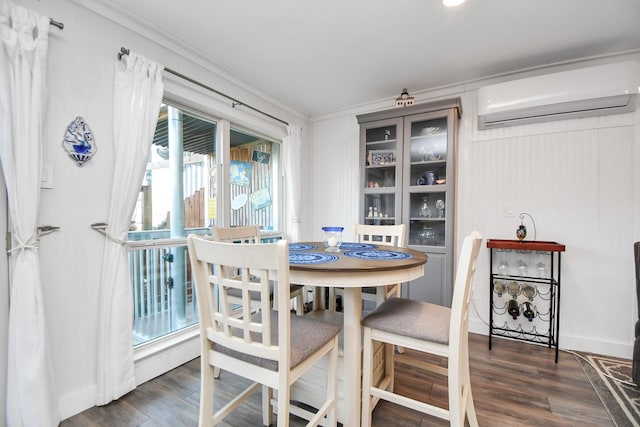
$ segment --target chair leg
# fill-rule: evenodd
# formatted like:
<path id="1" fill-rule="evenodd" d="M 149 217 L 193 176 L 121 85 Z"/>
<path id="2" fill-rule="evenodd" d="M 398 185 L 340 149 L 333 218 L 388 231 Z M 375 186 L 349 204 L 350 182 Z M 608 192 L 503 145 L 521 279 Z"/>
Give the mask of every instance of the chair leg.
<path id="1" fill-rule="evenodd" d="M 387 291 L 386 286 L 380 286 L 376 288 L 376 307 L 380 306 L 386 299 L 386 293 Z"/>
<path id="2" fill-rule="evenodd" d="M 200 396 L 199 427 L 209 427 L 213 426 L 214 396 L 214 373 L 215 367 L 209 365 L 205 358 L 201 358 L 201 385 Z"/>
<path id="3" fill-rule="evenodd" d="M 450 425 L 464 427 L 465 423 L 465 418 L 467 418 L 471 427 L 478 427 L 477 419 L 471 390 L 470 377 L 470 373 L 468 361 L 468 348 L 465 343 L 459 351 L 458 357 L 449 359 L 448 374 L 449 409 Z"/>
<path id="4" fill-rule="evenodd" d="M 475 410 L 471 389 L 470 384 L 467 384 L 468 390 L 468 396 L 466 404 L 467 419 L 469 423 L 470 427 L 479 427 Z"/>
<path id="5" fill-rule="evenodd" d="M 463 374 L 462 383 L 467 395 L 465 405 L 466 413 L 466 417 L 469 423 L 470 427 L 478 427 L 477 417 L 476 415 L 471 386 L 470 381 L 470 374 L 468 348 L 468 344 L 464 346 L 464 350 L 461 356 L 463 357 Z M 464 412 L 462 418 L 462 423 L 464 423 Z"/>
<path id="6" fill-rule="evenodd" d="M 334 287 L 330 287 L 329 289 L 328 287 L 329 299 L 329 311 L 334 311 L 334 313 L 337 309 L 337 298 Z"/>
<path id="7" fill-rule="evenodd" d="M 361 427 L 371 427 L 371 414 L 372 410 L 371 405 L 371 400 L 370 389 L 372 385 L 373 367 L 373 353 L 371 335 L 371 330 L 365 327 L 363 337 L 363 355 L 362 396 Z"/>
<path id="8" fill-rule="evenodd" d="M 304 314 L 304 308 L 303 293 L 301 292 L 300 294 L 295 297 L 295 309 L 296 315 L 301 316 L 305 315 Z"/>
<path id="9" fill-rule="evenodd" d="M 325 289 L 326 288 L 322 287 L 317 286 L 319 287 L 314 287 L 313 306 L 313 310 L 323 310 L 326 308 Z"/>
<path id="10" fill-rule="evenodd" d="M 280 384 L 282 385 L 278 391 L 277 406 L 278 404 L 277 419 L 277 427 L 289 427 L 289 421 L 290 413 L 289 415 L 290 395 L 290 387 L 284 384 Z"/>
<path id="11" fill-rule="evenodd" d="M 263 425 L 266 426 L 270 426 L 273 421 L 273 411 L 271 407 L 271 402 L 273 395 L 273 390 L 269 387 L 262 385 L 262 403 Z"/>
<path id="12" fill-rule="evenodd" d="M 385 343 L 383 343 L 384 347 L 385 357 L 385 376 L 389 378 L 389 384 L 386 389 L 391 392 L 395 391 L 394 390 L 395 373 L 394 368 L 394 345 Z"/>
<path id="13" fill-rule="evenodd" d="M 219 367 L 214 367 L 213 370 L 213 375 L 215 379 L 219 379 L 220 377 L 220 373 L 221 371 Z"/>
<path id="14" fill-rule="evenodd" d="M 326 415 L 327 426 L 331 426 L 333 427 L 337 425 L 337 408 L 338 404 L 337 397 L 337 377 L 338 355 L 338 336 L 335 339 L 335 346 L 328 354 L 327 383 L 327 392 L 326 396 L 327 400 L 333 401 L 333 406 Z"/>

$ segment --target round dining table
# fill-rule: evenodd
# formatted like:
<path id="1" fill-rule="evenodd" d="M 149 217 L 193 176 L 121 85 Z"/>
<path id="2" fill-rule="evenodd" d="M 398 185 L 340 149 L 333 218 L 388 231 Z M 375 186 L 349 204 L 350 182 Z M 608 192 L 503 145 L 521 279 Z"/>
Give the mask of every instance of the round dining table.
<path id="1" fill-rule="evenodd" d="M 323 242 L 303 242 L 289 244 L 290 272 L 290 283 L 319 287 L 337 287 L 344 288 L 343 303 L 343 350 L 344 364 L 343 383 L 344 413 L 341 418 L 344 426 L 360 426 L 361 378 L 361 331 L 360 322 L 362 311 L 361 288 L 366 287 L 383 286 L 412 281 L 424 275 L 424 268 L 428 258 L 424 253 L 407 248 L 379 245 L 372 243 L 342 243 L 338 252 L 326 252 Z"/>

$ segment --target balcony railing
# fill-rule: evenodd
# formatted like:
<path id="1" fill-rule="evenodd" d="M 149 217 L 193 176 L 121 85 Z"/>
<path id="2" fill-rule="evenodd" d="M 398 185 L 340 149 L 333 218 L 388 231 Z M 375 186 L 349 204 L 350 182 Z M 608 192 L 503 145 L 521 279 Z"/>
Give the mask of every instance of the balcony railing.
<path id="1" fill-rule="evenodd" d="M 182 329 L 198 322 L 196 297 L 189 264 L 186 238 L 169 238 L 169 230 L 129 232 L 129 261 L 133 294 L 134 307 L 133 330 L 134 345 L 138 345 Z M 193 233 L 205 234 L 209 232 L 208 228 L 188 229 L 185 234 Z"/>
<path id="2" fill-rule="evenodd" d="M 129 232 L 129 262 L 133 292 L 134 313 L 133 322 L 133 333 L 134 345 L 139 345 L 198 323 L 196 296 L 189 262 L 186 238 L 170 238 L 169 230 Z M 281 238 L 281 233 L 264 231 L 263 242 L 272 242 Z M 187 235 L 192 233 L 205 235 L 210 233 L 209 228 L 195 228 L 184 231 Z"/>

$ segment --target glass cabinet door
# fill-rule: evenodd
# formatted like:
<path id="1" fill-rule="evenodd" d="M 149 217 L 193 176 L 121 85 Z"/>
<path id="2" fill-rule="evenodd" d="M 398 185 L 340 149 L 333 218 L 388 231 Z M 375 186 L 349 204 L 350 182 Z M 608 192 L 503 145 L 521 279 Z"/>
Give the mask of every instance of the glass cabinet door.
<path id="1" fill-rule="evenodd" d="M 453 284 L 453 241 L 455 202 L 455 159 L 459 118 L 461 113 L 461 102 L 459 98 L 363 114 L 357 116 L 360 127 L 360 158 L 362 194 L 360 201 L 360 219 L 362 223 L 378 225 L 404 223 L 407 229 L 405 241 L 408 247 L 427 254 L 428 258 L 423 277 L 402 285 L 402 297 L 448 306 L 451 304 Z"/>
<path id="2" fill-rule="evenodd" d="M 363 180 L 364 192 L 363 208 L 362 216 L 365 224 L 395 224 L 401 222 L 400 213 L 400 198 L 396 191 L 401 187 L 403 149 L 402 144 L 402 120 L 393 119 L 377 122 L 369 126 L 363 126 L 361 130 L 361 139 L 366 142 L 362 146 L 362 157 L 365 161 Z"/>
<path id="3" fill-rule="evenodd" d="M 447 116 L 433 118 L 434 115 L 425 114 L 406 118 L 405 123 L 405 138 L 407 142 L 405 160 L 409 170 L 405 172 L 408 181 L 405 187 L 408 191 L 409 245 L 417 245 L 443 248 L 446 246 L 448 229 L 447 225 L 448 183 L 447 165 L 449 160 L 448 143 L 448 129 Z"/>

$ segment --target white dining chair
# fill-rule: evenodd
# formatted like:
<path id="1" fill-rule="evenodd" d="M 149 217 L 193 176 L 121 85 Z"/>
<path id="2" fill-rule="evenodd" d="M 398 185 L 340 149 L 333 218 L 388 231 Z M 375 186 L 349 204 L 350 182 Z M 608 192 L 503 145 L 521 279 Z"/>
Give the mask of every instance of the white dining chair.
<path id="1" fill-rule="evenodd" d="M 472 427 L 478 426 L 471 390 L 468 355 L 468 317 L 471 285 L 483 236 L 474 231 L 464 239 L 458 262 L 456 274 L 451 308 L 441 306 L 425 302 L 400 298 L 390 298 L 362 320 L 364 340 L 363 347 L 362 427 L 369 427 L 371 423 L 371 413 L 376 403 L 380 399 L 440 418 L 449 420 L 451 426 L 464 426 L 465 415 Z M 388 350 L 394 345 L 447 358 L 448 368 L 432 367 L 435 372 L 448 375 L 448 409 L 424 402 L 395 393 L 393 389 L 393 351 Z M 381 389 L 372 385 L 372 349 L 374 341 L 385 343 L 385 375 L 390 375 L 391 389 Z"/>
<path id="2" fill-rule="evenodd" d="M 221 227 L 215 226 L 211 228 L 211 238 L 216 241 L 222 242 L 239 243 L 261 243 L 260 229 L 258 225 L 253 225 L 249 226 L 227 227 Z M 296 314 L 300 316 L 304 315 L 304 287 L 300 285 L 290 284 L 290 298 L 294 301 Z M 229 295 L 230 301 L 234 302 L 238 304 L 242 304 L 240 292 L 237 290 L 230 290 Z M 274 290 L 271 286 L 271 299 L 274 304 L 274 308 L 277 309 L 277 299 L 274 295 Z"/>
<path id="3" fill-rule="evenodd" d="M 280 307 L 289 302 L 289 253 L 287 241 L 282 240 L 275 243 L 238 245 L 216 241 L 191 234 L 188 238 L 189 257 L 197 295 L 200 329 L 201 361 L 201 381 L 199 423 L 200 427 L 216 426 L 255 392 L 263 388 L 263 423 L 270 426 L 274 408 L 272 390 L 277 391 L 277 427 L 289 426 L 290 402 L 290 386 L 321 359 L 328 358 L 326 376 L 321 379 L 325 385 L 326 398 L 307 425 L 336 425 L 337 390 L 338 336 L 340 327 L 301 316 L 294 315 L 288 310 L 272 310 L 270 284 L 275 281 Z M 215 394 L 214 370 L 215 366 L 253 381 L 251 385 L 214 413 L 214 404 L 220 397 Z M 244 303 L 239 317 L 234 313 L 228 294 L 231 289 L 239 290 Z M 260 295 L 259 308 L 257 313 L 250 303 L 251 293 Z"/>
<path id="4" fill-rule="evenodd" d="M 367 243 L 384 246 L 401 247 L 405 246 L 406 224 L 388 225 L 354 224 L 354 239 L 356 243 Z M 398 297 L 401 295 L 401 284 L 394 284 L 381 287 L 364 287 L 362 290 L 362 301 L 373 301 L 376 307 L 380 305 L 386 299 L 394 295 Z M 329 288 L 329 310 L 335 311 L 337 307 L 337 295 L 343 295 L 343 290 L 340 288 Z"/>

